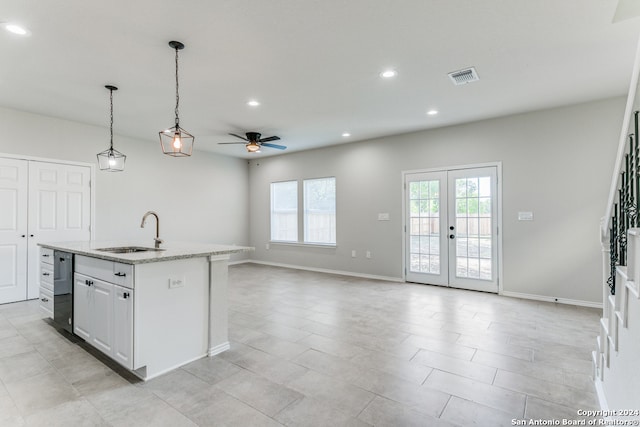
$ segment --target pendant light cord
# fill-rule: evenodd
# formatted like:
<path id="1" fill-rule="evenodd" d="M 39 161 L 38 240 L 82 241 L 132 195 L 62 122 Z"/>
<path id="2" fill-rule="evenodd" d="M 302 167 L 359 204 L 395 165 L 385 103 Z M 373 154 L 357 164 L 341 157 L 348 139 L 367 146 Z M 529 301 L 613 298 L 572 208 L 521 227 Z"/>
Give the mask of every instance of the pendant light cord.
<path id="1" fill-rule="evenodd" d="M 110 91 L 110 150 L 113 151 L 113 89 L 109 89 Z"/>
<path id="2" fill-rule="evenodd" d="M 179 127 L 179 90 L 178 69 L 178 48 L 176 48 L 175 51 L 175 69 L 176 91 L 176 98 L 175 117 L 175 121 L 176 127 Z"/>

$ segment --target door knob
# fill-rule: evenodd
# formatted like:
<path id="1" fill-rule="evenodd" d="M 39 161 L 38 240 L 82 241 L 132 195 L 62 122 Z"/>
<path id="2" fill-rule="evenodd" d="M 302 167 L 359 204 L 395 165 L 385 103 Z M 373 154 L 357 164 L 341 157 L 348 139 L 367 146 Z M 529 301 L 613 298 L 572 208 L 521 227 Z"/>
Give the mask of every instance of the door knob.
<path id="1" fill-rule="evenodd" d="M 454 234 L 450 234 L 449 237 L 450 239 L 454 239 L 455 237 L 455 235 Z"/>
<path id="2" fill-rule="evenodd" d="M 454 230 L 456 228 L 454 226 L 450 226 L 449 228 L 450 230 Z"/>

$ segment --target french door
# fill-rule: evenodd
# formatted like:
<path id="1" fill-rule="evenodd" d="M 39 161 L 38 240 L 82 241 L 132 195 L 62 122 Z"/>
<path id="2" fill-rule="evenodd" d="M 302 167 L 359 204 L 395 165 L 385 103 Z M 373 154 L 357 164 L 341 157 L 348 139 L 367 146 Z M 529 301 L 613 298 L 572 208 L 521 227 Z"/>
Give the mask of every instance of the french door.
<path id="1" fill-rule="evenodd" d="M 37 298 L 39 294 L 40 263 L 38 243 L 58 241 L 73 241 L 90 240 L 91 201 L 90 186 L 91 167 L 85 166 L 73 165 L 0 157 L 0 304 Z"/>
<path id="2" fill-rule="evenodd" d="M 458 169 L 419 173 L 405 174 L 406 232 L 405 264 L 407 281 L 498 293 L 497 166 L 478 168 Z"/>

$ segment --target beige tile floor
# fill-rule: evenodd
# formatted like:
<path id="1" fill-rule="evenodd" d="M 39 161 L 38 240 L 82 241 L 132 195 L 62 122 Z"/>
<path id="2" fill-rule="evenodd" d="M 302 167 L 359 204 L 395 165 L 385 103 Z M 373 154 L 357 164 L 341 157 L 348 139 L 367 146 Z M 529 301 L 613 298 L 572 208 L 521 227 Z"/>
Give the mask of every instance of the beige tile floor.
<path id="1" fill-rule="evenodd" d="M 230 267 L 230 350 L 215 357 L 202 359 L 144 384 L 77 340 L 56 330 L 39 312 L 37 301 L 0 305 L 0 426 L 313 426 L 509 426 L 514 419 L 577 419 L 576 410 L 596 408 L 597 403 L 591 378 L 590 354 L 597 334 L 599 310 L 516 299 L 482 293 L 422 285 L 394 283 L 246 264 Z"/>

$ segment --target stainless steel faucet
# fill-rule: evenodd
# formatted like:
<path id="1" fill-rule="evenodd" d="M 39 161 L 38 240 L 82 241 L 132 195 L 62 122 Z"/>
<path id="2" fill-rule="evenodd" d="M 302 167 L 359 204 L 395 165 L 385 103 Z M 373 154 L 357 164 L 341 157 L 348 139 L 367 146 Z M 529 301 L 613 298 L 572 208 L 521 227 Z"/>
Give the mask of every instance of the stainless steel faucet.
<path id="1" fill-rule="evenodd" d="M 155 248 L 159 248 L 161 246 L 159 245 L 163 243 L 163 240 L 159 238 L 159 218 L 156 212 L 151 211 L 147 211 L 144 215 L 142 219 L 141 226 L 141 228 L 144 228 L 146 220 L 149 215 L 153 215 L 155 217 L 156 221 L 156 237 L 154 238 L 155 244 Z"/>

